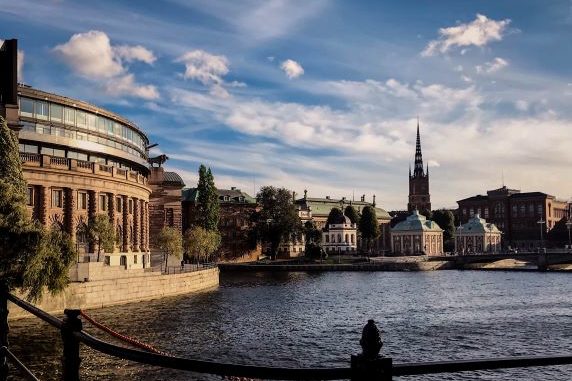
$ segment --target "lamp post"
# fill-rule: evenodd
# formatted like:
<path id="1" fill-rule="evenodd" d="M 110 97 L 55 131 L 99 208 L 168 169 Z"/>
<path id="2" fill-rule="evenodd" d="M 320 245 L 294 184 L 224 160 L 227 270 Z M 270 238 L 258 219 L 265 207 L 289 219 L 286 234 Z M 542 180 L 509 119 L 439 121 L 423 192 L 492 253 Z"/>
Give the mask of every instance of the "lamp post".
<path id="1" fill-rule="evenodd" d="M 569 249 L 572 249 L 572 243 L 571 234 L 572 222 L 570 219 L 566 222 L 565 226 L 566 225 L 568 231 L 569 245 Z"/>
<path id="2" fill-rule="evenodd" d="M 541 239 L 540 245 L 540 249 L 542 249 L 544 245 L 543 242 L 543 224 L 545 224 L 545 221 L 541 218 L 537 223 L 539 224 L 540 228 L 540 241 Z"/>

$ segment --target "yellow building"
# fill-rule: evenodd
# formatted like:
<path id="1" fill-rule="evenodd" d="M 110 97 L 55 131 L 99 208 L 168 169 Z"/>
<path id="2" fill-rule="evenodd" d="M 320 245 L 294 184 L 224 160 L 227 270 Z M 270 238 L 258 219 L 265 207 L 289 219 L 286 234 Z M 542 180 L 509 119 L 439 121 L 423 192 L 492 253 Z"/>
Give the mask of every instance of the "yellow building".
<path id="1" fill-rule="evenodd" d="M 443 255 L 443 231 L 437 223 L 427 219 L 415 209 L 412 214 L 404 221 L 400 222 L 391 229 L 391 235 L 392 253 L 399 255 Z"/>

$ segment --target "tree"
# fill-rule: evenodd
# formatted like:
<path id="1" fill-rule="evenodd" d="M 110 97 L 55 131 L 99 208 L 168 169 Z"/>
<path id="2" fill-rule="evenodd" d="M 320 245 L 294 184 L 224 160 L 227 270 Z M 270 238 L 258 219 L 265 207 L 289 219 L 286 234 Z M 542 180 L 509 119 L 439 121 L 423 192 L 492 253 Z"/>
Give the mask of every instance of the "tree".
<path id="1" fill-rule="evenodd" d="M 169 257 L 173 256 L 177 258 L 181 258 L 183 251 L 183 243 L 182 236 L 178 229 L 170 226 L 166 226 L 162 228 L 157 237 L 157 244 L 158 248 L 162 251 L 165 265 L 165 269 L 167 266 Z"/>
<path id="2" fill-rule="evenodd" d="M 263 186 L 256 196 L 258 204 L 262 207 L 255 217 L 255 227 L 261 240 L 270 245 L 270 251 L 271 257 L 275 257 L 279 246 L 281 242 L 286 242 L 293 239 L 297 239 L 302 232 L 302 225 L 292 198 L 292 193 L 288 190 L 284 188 L 276 188 L 272 186 Z"/>
<path id="3" fill-rule="evenodd" d="M 360 216 L 358 212 L 356 210 L 352 205 L 348 205 L 345 209 L 345 210 L 344 214 L 350 219 L 353 224 L 359 224 Z"/>
<path id="4" fill-rule="evenodd" d="M 372 206 L 367 206 L 363 208 L 359 226 L 359 230 L 361 234 L 362 239 L 366 241 L 366 251 L 370 254 L 372 243 L 379 235 L 380 231 L 375 210 Z"/>
<path id="5" fill-rule="evenodd" d="M 552 243 L 553 246 L 557 246 L 564 245 L 568 244 L 569 240 L 568 229 L 566 225 L 568 220 L 565 216 L 555 223 L 553 228 L 547 233 L 547 240 Z"/>
<path id="6" fill-rule="evenodd" d="M 305 245 L 305 256 L 312 258 L 322 258 L 322 249 L 320 245 L 322 235 L 320 230 L 318 229 L 313 221 L 306 221 L 304 225 Z"/>
<path id="7" fill-rule="evenodd" d="M 186 252 L 194 255 L 198 264 L 201 258 L 206 262 L 209 258 L 219 247 L 221 243 L 221 236 L 219 232 L 207 230 L 199 226 L 196 226 L 187 230 L 185 234 L 184 244 Z"/>
<path id="8" fill-rule="evenodd" d="M 219 203 L 217 191 L 214 182 L 214 178 L 210 169 L 201 164 L 199 168 L 199 178 L 197 186 L 198 197 L 197 214 L 196 221 L 198 226 L 200 226 L 207 230 L 215 231 L 218 230 L 219 216 Z"/>
<path id="9" fill-rule="evenodd" d="M 330 224 L 335 224 L 344 219 L 344 216 L 341 210 L 337 208 L 332 208 L 328 216 L 325 226 L 327 230 Z"/>
<path id="10" fill-rule="evenodd" d="M 57 233 L 53 233 L 32 220 L 26 209 L 26 183 L 24 179 L 18 149 L 18 140 L 16 134 L 8 128 L 5 120 L 0 117 L 0 183 L 0 278 L 10 290 L 16 287 L 21 287 L 28 300 L 35 301 L 41 297 L 45 288 L 52 293 L 60 292 L 68 282 L 68 269 L 75 257 L 75 252 L 68 235 Z"/>
<path id="11" fill-rule="evenodd" d="M 438 224 L 443 230 L 444 250 L 448 252 L 454 250 L 454 236 L 455 232 L 454 217 L 453 213 L 449 210 L 444 209 L 440 209 L 432 212 L 432 220 Z"/>
<path id="12" fill-rule="evenodd" d="M 88 232 L 89 238 L 93 245 L 97 245 L 97 261 L 99 262 L 102 248 L 107 253 L 114 252 L 115 242 L 115 231 L 113 225 L 106 214 L 99 214 L 89 221 L 88 228 Z"/>

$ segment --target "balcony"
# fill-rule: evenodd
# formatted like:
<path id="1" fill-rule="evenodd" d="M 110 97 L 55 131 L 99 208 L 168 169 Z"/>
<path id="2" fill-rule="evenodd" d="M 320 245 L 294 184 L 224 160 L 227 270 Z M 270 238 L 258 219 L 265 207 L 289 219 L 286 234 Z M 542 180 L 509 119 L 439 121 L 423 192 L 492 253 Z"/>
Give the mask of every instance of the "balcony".
<path id="1" fill-rule="evenodd" d="M 64 170 L 89 174 L 93 174 L 101 176 L 111 177 L 139 184 L 147 185 L 147 178 L 136 172 L 131 171 L 113 166 L 97 163 L 67 158 L 39 154 L 19 152 L 23 168 L 31 167 L 51 169 Z"/>

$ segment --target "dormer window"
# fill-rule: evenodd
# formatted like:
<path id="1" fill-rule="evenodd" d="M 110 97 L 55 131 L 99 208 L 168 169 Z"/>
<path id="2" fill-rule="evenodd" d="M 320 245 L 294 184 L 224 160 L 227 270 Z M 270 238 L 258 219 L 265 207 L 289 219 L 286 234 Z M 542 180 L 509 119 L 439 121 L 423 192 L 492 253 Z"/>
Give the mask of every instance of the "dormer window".
<path id="1" fill-rule="evenodd" d="M 229 201 L 230 199 L 230 197 L 228 196 L 224 196 L 224 201 Z"/>

